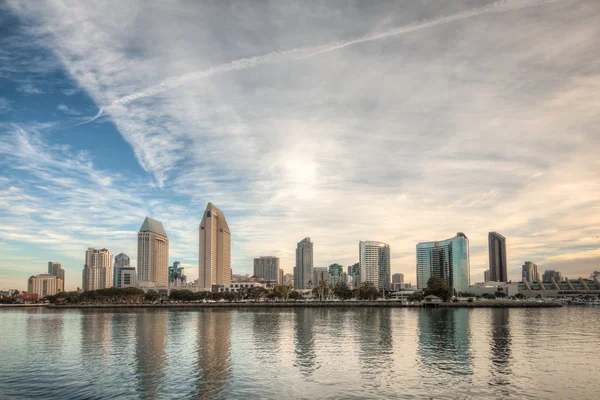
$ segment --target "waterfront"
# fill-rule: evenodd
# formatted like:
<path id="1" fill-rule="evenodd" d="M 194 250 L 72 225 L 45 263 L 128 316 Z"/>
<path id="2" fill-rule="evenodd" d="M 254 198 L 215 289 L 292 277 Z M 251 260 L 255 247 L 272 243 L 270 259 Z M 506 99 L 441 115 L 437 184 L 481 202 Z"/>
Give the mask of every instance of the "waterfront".
<path id="1" fill-rule="evenodd" d="M 526 399 L 597 398 L 597 372 L 600 365 L 596 350 L 600 345 L 600 307 L 565 307 L 548 309 L 428 309 L 392 308 L 196 309 L 168 309 L 56 310 L 40 308 L 0 309 L 0 350 L 3 357 L 0 366 L 0 394 L 9 398 L 306 398 L 471 398 L 475 399 L 508 397 Z"/>

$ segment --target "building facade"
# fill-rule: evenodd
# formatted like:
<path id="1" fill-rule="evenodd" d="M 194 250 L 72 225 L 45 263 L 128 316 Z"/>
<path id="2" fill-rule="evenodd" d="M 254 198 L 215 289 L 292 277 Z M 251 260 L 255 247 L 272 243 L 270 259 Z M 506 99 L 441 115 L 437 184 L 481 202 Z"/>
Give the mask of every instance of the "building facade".
<path id="1" fill-rule="evenodd" d="M 159 286 L 168 286 L 169 246 L 169 240 L 161 222 L 155 220 L 147 216 L 142 225 L 138 234 L 137 263 L 137 282 L 152 282 Z"/>
<path id="2" fill-rule="evenodd" d="M 58 278 L 57 283 L 57 291 L 60 292 L 64 292 L 65 276 L 65 272 L 60 262 L 48 262 L 48 274 L 54 275 Z"/>
<path id="3" fill-rule="evenodd" d="M 103 289 L 113 287 L 113 262 L 112 253 L 104 247 L 103 249 L 87 248 L 85 256 L 85 262 L 82 277 L 82 289 L 86 291 Z"/>
<path id="4" fill-rule="evenodd" d="M 256 278 L 262 279 L 268 281 L 276 281 L 279 285 L 280 279 L 280 260 L 278 257 L 270 256 L 262 256 L 258 258 L 254 258 L 254 262 L 253 271 Z"/>
<path id="5" fill-rule="evenodd" d="M 113 287 L 118 288 L 120 287 L 117 282 L 118 278 L 120 275 L 120 269 L 123 268 L 129 268 L 130 266 L 130 257 L 123 253 L 120 253 L 116 256 L 115 257 L 113 267 Z"/>
<path id="6" fill-rule="evenodd" d="M 381 242 L 371 241 L 361 241 L 359 244 L 359 266 L 360 272 L 359 279 L 360 283 L 367 282 L 371 282 L 380 290 L 384 289 L 389 291 L 390 285 L 390 273 L 391 269 L 390 250 L 390 245 Z"/>
<path id="7" fill-rule="evenodd" d="M 232 275 L 231 266 L 231 233 L 224 215 L 221 210 L 209 202 L 202 218 L 199 229 L 199 270 L 198 287 L 202 290 L 212 290 L 212 285 L 221 285 L 230 284 Z"/>
<path id="8" fill-rule="evenodd" d="M 537 282 L 539 281 L 539 277 L 538 273 L 537 266 L 536 264 L 530 261 L 527 261 L 523 264 L 522 269 L 522 281 L 531 282 Z"/>
<path id="9" fill-rule="evenodd" d="M 31 276 L 28 280 L 28 294 L 37 294 L 40 299 L 49 296 L 55 295 L 58 291 L 58 280 L 61 279 L 52 274 L 40 274 L 35 276 Z"/>
<path id="10" fill-rule="evenodd" d="M 137 277 L 136 268 L 129 266 L 125 266 L 116 268 L 114 273 L 115 277 L 114 287 L 122 289 L 122 288 L 135 287 L 137 286 Z"/>
<path id="11" fill-rule="evenodd" d="M 296 256 L 296 265 L 294 268 L 294 290 L 311 289 L 314 284 L 313 279 L 313 244 L 308 237 L 297 243 Z"/>
<path id="12" fill-rule="evenodd" d="M 329 270 L 327 267 L 315 267 L 311 270 L 313 271 L 313 276 L 311 280 L 312 285 L 312 289 L 318 287 L 319 282 L 322 281 L 326 282 L 328 284 L 330 283 Z"/>
<path id="13" fill-rule="evenodd" d="M 507 269 L 506 240 L 506 238 L 497 232 L 489 232 L 488 237 L 489 263 L 489 281 L 500 282 L 508 282 Z"/>
<path id="14" fill-rule="evenodd" d="M 554 279 L 555 282 L 561 282 L 563 281 L 563 277 L 561 272 L 559 271 L 551 270 L 547 270 L 543 273 L 542 280 L 544 282 L 550 282 Z"/>
<path id="15" fill-rule="evenodd" d="M 445 280 L 450 288 L 455 292 L 467 292 L 470 284 L 470 272 L 469 243 L 468 239 L 464 233 L 460 232 L 453 238 L 440 241 L 418 243 L 416 247 L 417 257 L 417 287 L 420 291 L 425 288 L 430 277 L 435 276 Z"/>
<path id="16" fill-rule="evenodd" d="M 339 282 L 343 282 L 344 269 L 342 265 L 337 264 L 334 264 L 330 265 L 328 270 L 329 276 L 329 280 L 330 284 L 334 286 Z"/>

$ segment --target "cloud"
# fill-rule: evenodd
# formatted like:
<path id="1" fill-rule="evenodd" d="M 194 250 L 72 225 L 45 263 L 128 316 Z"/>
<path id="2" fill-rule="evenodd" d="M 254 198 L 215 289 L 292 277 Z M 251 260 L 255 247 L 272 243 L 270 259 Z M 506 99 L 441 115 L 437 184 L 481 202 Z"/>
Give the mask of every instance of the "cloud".
<path id="1" fill-rule="evenodd" d="M 8 99 L 1 97 L 0 98 L 0 113 L 2 113 L 7 112 L 11 110 L 10 103 Z"/>
<path id="2" fill-rule="evenodd" d="M 220 5 L 180 3 L 170 8 L 124 3 L 116 14 L 106 4 L 9 2 L 22 20 L 35 22 L 29 34 L 55 54 L 71 77 L 92 98 L 128 142 L 141 166 L 156 178 L 150 185 L 137 176 L 136 185 L 127 184 L 128 179 L 84 168 L 82 176 L 74 173 L 79 164 L 66 172 L 36 162 L 27 170 L 40 186 L 84 187 L 83 191 L 70 193 L 67 205 L 57 204 L 47 215 L 60 225 L 68 215 L 87 215 L 88 207 L 108 213 L 95 237 L 107 238 L 111 230 L 125 232 L 119 218 L 149 209 L 172 233 L 173 257 L 193 266 L 197 260 L 197 228 L 206 203 L 212 201 L 224 210 L 233 233 L 233 263 L 235 272 L 250 272 L 254 255 L 280 255 L 285 271 L 292 272 L 296 242 L 308 235 L 314 240 L 316 265 L 356 262 L 359 240 L 381 240 L 392 245 L 392 272 L 402 272 L 415 283 L 415 245 L 418 241 L 444 239 L 462 230 L 471 240 L 473 272 L 487 267 L 487 231 L 498 231 L 508 238 L 510 277 L 517 279 L 524 260 L 551 265 L 553 256 L 575 261 L 581 251 L 598 249 L 600 200 L 596 96 L 591 88 L 598 87 L 597 35 L 600 24 L 590 2 L 509 2 L 477 10 L 502 10 L 474 13 L 460 2 L 436 3 L 435 9 L 414 3 L 349 4 L 339 8 L 324 2 L 300 6 L 295 2 L 236 4 L 236 13 L 224 12 Z M 117 194 L 85 204 L 97 189 L 86 181 L 108 183 L 109 193 L 120 185 L 136 195 L 113 206 Z M 37 135 L 11 133 L 13 154 L 34 159 Z M 27 215 L 38 203 L 11 201 L 11 226 L 26 226 L 18 215 Z M 79 255 L 77 235 L 92 223 L 80 223 L 72 236 Z M 328 43 L 317 57 L 315 43 Z M 563 273 L 579 269 L 569 261 Z M 293 53 L 276 53 L 276 49 L 300 49 Z M 192 280 L 198 275 L 194 270 L 186 271 Z M 6 235 L 29 235 L 18 231 Z"/>
<path id="3" fill-rule="evenodd" d="M 80 115 L 81 113 L 68 107 L 67 105 L 63 104 L 59 104 L 57 107 L 57 109 L 67 115 Z"/>
<path id="4" fill-rule="evenodd" d="M 22 93 L 29 94 L 40 94 L 44 93 L 41 89 L 37 87 L 30 83 L 25 83 L 18 87 L 17 86 L 17 91 Z"/>

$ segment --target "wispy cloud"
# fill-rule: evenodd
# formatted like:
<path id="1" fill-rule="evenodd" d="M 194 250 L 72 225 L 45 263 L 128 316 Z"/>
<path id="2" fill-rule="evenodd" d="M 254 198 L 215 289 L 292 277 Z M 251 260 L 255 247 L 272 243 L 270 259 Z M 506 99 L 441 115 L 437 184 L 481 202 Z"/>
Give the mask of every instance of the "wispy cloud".
<path id="1" fill-rule="evenodd" d="M 57 109 L 65 114 L 70 115 L 80 115 L 81 113 L 71 108 L 64 104 L 59 104 L 57 107 Z"/>
<path id="2" fill-rule="evenodd" d="M 25 83 L 18 87 L 17 86 L 17 91 L 27 94 L 42 94 L 43 92 L 41 89 L 35 86 L 31 83 Z"/>

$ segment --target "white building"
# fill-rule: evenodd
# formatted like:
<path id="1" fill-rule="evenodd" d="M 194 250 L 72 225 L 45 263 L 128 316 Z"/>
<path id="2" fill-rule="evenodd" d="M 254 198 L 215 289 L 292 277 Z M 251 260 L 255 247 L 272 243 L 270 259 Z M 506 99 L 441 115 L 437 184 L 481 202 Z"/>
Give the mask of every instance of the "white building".
<path id="1" fill-rule="evenodd" d="M 391 268 L 390 253 L 390 245 L 381 242 L 371 241 L 361 241 L 359 244 L 359 253 L 360 283 L 367 282 L 371 282 L 380 290 L 384 289 L 389 290 L 390 284 L 390 272 Z"/>
<path id="2" fill-rule="evenodd" d="M 115 288 L 120 288 L 137 287 L 137 276 L 136 271 L 134 267 L 120 267 L 115 269 Z"/>
<path id="3" fill-rule="evenodd" d="M 82 287 L 84 291 L 103 289 L 112 287 L 113 281 L 113 264 L 112 253 L 105 248 L 99 250 L 94 248 L 87 248 L 85 258 L 85 263 L 82 276 Z"/>
<path id="4" fill-rule="evenodd" d="M 58 293 L 58 286 L 60 278 L 58 278 L 54 275 L 50 274 L 40 274 L 35 276 L 31 276 L 28 280 L 28 294 L 38 294 L 40 299 Z"/>
<path id="5" fill-rule="evenodd" d="M 147 216 L 138 234 L 137 269 L 137 281 L 142 282 L 153 282 L 160 286 L 168 286 L 169 248 L 169 240 L 161 222 L 155 220 Z"/>
<path id="6" fill-rule="evenodd" d="M 255 282 L 232 282 L 234 283 L 229 283 L 219 287 L 219 292 L 236 292 L 241 289 L 258 288 L 256 287 L 266 288 L 266 284 Z"/>

